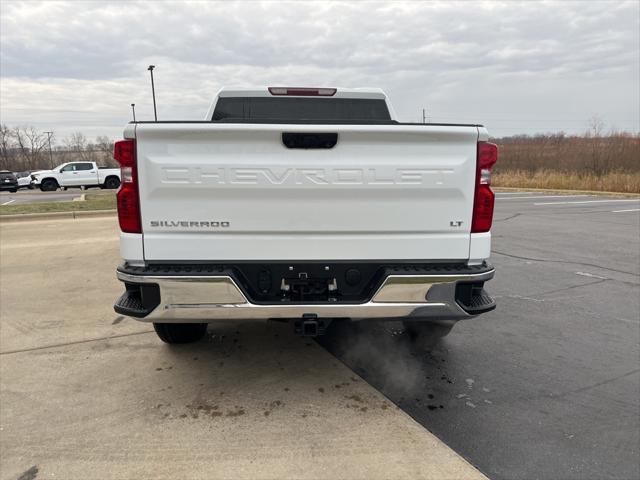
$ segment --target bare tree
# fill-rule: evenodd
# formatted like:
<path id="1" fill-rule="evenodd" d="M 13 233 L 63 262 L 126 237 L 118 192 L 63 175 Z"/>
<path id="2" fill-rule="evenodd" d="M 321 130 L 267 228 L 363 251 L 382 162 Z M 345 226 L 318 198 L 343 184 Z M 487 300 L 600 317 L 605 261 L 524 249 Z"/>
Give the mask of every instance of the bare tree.
<path id="1" fill-rule="evenodd" d="M 605 124 L 603 119 L 598 115 L 593 115 L 588 121 L 588 125 L 589 129 L 587 135 L 593 137 L 601 137 L 604 131 Z"/>
<path id="2" fill-rule="evenodd" d="M 107 154 L 112 155 L 113 151 L 114 142 L 106 136 L 97 136 L 95 145 L 98 149 L 103 152 Z"/>
<path id="3" fill-rule="evenodd" d="M 602 156 L 602 152 L 601 152 L 603 144 L 602 137 L 605 125 L 603 120 L 599 115 L 594 115 L 589 120 L 589 129 L 586 135 L 591 138 L 591 168 L 593 172 L 598 175 L 603 174 Z"/>
<path id="4" fill-rule="evenodd" d="M 15 141 L 18 152 L 19 159 L 22 163 L 22 167 L 29 170 L 37 169 L 43 162 L 43 152 L 48 144 L 47 136 L 31 126 L 27 127 L 16 127 L 11 131 L 12 136 Z"/>
<path id="5" fill-rule="evenodd" d="M 98 136 L 96 139 L 95 147 L 101 154 L 101 161 L 107 165 L 112 166 L 117 166 L 117 164 L 113 158 L 113 154 L 114 142 L 106 136 Z"/>
<path id="6" fill-rule="evenodd" d="M 3 124 L 0 127 L 0 169 L 10 169 L 13 165 L 12 166 L 13 161 L 12 148 L 14 144 L 12 133 L 10 128 Z"/>
<path id="7" fill-rule="evenodd" d="M 68 137 L 64 140 L 64 144 L 66 147 L 67 151 L 71 152 L 75 158 L 71 160 L 89 160 L 89 155 L 87 151 L 87 140 L 84 134 L 80 132 L 75 132 Z"/>
<path id="8" fill-rule="evenodd" d="M 46 152 L 43 152 L 43 155 L 46 159 L 45 163 L 49 168 L 53 168 L 60 163 L 58 163 L 53 155 L 53 146 L 55 143 L 55 132 L 51 131 L 52 132 L 45 132 L 45 135 L 47 135 L 46 142 Z"/>

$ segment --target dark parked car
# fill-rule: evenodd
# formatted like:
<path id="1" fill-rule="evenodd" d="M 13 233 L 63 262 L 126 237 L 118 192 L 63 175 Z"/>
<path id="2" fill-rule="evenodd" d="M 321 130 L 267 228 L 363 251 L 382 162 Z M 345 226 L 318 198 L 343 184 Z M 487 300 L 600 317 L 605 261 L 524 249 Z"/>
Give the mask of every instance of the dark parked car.
<path id="1" fill-rule="evenodd" d="M 0 170 L 0 190 L 8 190 L 13 193 L 17 192 L 18 188 L 18 181 L 14 173 L 6 170 Z"/>

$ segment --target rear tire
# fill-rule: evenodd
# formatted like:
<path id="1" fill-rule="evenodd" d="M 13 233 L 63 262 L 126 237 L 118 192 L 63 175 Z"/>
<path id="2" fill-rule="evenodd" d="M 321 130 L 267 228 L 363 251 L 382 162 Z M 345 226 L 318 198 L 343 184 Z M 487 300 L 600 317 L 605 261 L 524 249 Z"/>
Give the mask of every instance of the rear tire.
<path id="1" fill-rule="evenodd" d="M 206 333 L 207 327 L 207 323 L 183 323 L 179 324 L 163 323 L 154 323 L 154 329 L 160 339 L 167 344 L 182 344 L 195 342 L 203 338 Z"/>
<path id="2" fill-rule="evenodd" d="M 40 187 L 41 191 L 56 191 L 58 188 L 58 184 L 56 180 L 51 178 L 47 178 L 42 181 Z"/>
<path id="3" fill-rule="evenodd" d="M 17 193 L 18 190 L 16 189 L 12 189 L 11 191 L 10 189 L 10 193 Z"/>
<path id="4" fill-rule="evenodd" d="M 117 189 L 120 185 L 120 180 L 116 177 L 107 177 L 105 180 L 104 184 L 104 188 L 109 189 Z"/>

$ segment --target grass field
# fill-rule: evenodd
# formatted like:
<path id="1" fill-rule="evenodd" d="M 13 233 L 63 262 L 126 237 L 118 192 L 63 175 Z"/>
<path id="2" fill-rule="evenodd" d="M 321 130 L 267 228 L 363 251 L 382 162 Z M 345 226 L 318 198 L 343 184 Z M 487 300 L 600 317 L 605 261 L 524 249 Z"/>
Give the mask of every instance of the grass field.
<path id="1" fill-rule="evenodd" d="M 532 188 L 543 189 L 601 191 L 627 193 L 640 193 L 640 173 L 620 173 L 614 172 L 598 175 L 587 172 L 583 173 L 577 172 L 562 172 L 550 170 L 541 170 L 534 172 L 517 170 L 494 172 L 492 180 L 492 185 L 499 187 Z"/>
<path id="2" fill-rule="evenodd" d="M 551 134 L 525 135 L 492 139 L 498 144 L 499 160 L 494 169 L 493 184 L 498 187 L 597 191 L 627 193 L 640 193 L 640 135 L 614 131 L 604 134 L 596 129 L 581 136 L 569 135 L 562 133 Z"/>
<path id="3" fill-rule="evenodd" d="M 86 201 L 50 202 L 44 202 L 21 205 L 10 205 L 0 206 L 0 215 L 58 212 L 80 211 L 101 210 L 110 210 L 116 208 L 115 192 L 109 192 L 107 193 L 94 193 L 86 194 Z"/>

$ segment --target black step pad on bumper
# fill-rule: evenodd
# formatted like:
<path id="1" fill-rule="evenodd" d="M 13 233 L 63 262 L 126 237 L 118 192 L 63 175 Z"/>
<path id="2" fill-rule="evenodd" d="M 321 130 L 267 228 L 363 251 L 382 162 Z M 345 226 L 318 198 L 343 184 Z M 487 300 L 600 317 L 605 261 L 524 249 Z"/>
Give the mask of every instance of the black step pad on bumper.
<path id="1" fill-rule="evenodd" d="M 126 284 L 126 289 L 122 296 L 116 302 L 114 306 L 115 311 L 123 315 L 139 318 L 145 318 L 160 302 L 160 293 L 159 286 L 155 284 Z"/>
<path id="2" fill-rule="evenodd" d="M 496 308 L 496 302 L 483 287 L 483 282 L 476 283 L 461 283 L 456 286 L 456 301 L 465 311 L 471 315 L 476 315 L 490 311 Z"/>

